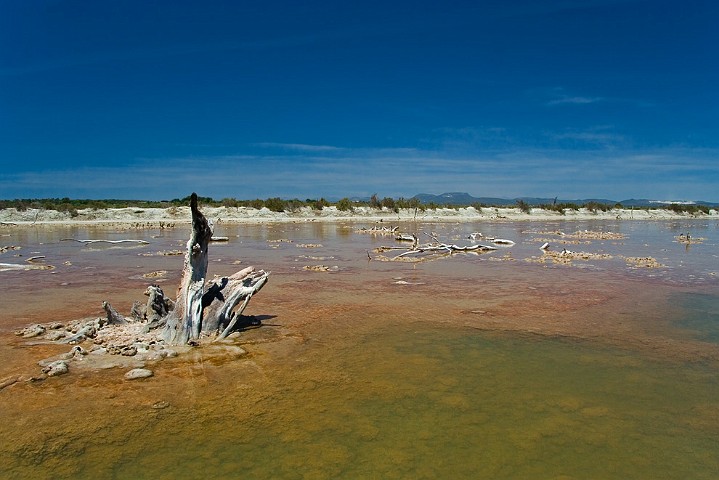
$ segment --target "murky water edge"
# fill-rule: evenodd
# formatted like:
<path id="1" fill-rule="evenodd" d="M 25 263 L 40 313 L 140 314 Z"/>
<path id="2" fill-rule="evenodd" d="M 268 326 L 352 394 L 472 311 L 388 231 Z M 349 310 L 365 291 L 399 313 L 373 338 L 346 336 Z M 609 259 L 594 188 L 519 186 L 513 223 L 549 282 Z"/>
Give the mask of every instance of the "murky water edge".
<path id="1" fill-rule="evenodd" d="M 554 225 L 510 225 L 479 226 L 518 241 L 517 247 L 489 255 L 465 255 L 417 265 L 370 261 L 365 253 L 392 240 L 355 234 L 351 225 L 221 226 L 231 242 L 212 247 L 210 273 L 230 273 L 248 263 L 274 271 L 269 284 L 251 303 L 249 312 L 263 317 L 263 326 L 244 332 L 237 340 L 250 354 L 234 361 L 199 348 L 188 356 L 155 364 L 153 379 L 125 382 L 120 371 L 80 371 L 34 384 L 17 384 L 2 390 L 0 469 L 3 478 L 237 478 L 709 478 L 719 470 L 719 347 L 716 340 L 719 299 L 716 294 L 716 225 L 704 227 L 705 242 L 688 250 L 672 241 L 677 232 L 691 226 L 623 225 L 629 238 L 620 242 L 592 242 L 581 249 L 661 257 L 668 267 L 654 271 L 635 270 L 618 261 L 587 262 L 571 267 L 535 264 L 524 260 L 538 254 L 536 232 Z M 37 251 L 59 266 L 52 272 L 3 272 L 5 313 L 0 318 L 2 375 L 31 372 L 35 361 L 55 353 L 56 347 L 28 346 L 9 331 L 30 322 L 97 314 L 100 301 L 110 299 L 126 310 L 148 282 L 143 272 L 167 270 L 160 284 L 172 291 L 178 280 L 182 257 L 142 254 L 183 247 L 185 232 L 81 230 L 11 236 L 26 252 Z M 152 238 L 149 247 L 89 248 L 59 241 L 66 235 Z M 417 226 L 460 241 L 475 225 Z M 339 267 L 336 273 L 307 272 L 302 266 L 321 263 Z M 311 242 L 322 247 L 297 247 Z"/>

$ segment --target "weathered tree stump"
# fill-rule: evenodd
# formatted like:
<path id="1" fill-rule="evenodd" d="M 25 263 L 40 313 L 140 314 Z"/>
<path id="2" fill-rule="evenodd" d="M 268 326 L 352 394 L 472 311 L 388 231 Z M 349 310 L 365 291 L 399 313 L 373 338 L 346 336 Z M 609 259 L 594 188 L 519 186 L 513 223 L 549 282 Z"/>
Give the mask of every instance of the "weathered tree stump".
<path id="1" fill-rule="evenodd" d="M 215 336 L 222 338 L 228 335 L 237 324 L 237 321 L 254 294 L 258 292 L 268 280 L 269 272 L 248 267 L 228 277 L 223 277 L 208 284 L 206 277 L 208 264 L 208 245 L 212 236 L 212 229 L 207 220 L 199 210 L 197 202 L 197 194 L 191 194 L 192 232 L 187 244 L 182 278 L 173 310 L 159 322 L 162 331 L 161 336 L 169 344 L 183 344 L 197 342 L 201 336 Z M 239 310 L 234 309 L 240 304 Z"/>
<path id="2" fill-rule="evenodd" d="M 196 345 L 203 339 L 222 339 L 244 324 L 240 319 L 250 300 L 267 282 L 269 272 L 247 267 L 230 276 L 217 278 L 209 282 L 206 278 L 208 265 L 208 245 L 212 237 L 211 225 L 199 210 L 197 196 L 194 192 L 191 197 L 192 230 L 185 255 L 182 277 L 175 302 L 169 299 L 158 285 L 150 285 L 145 292 L 148 297 L 146 304 L 135 302 L 130 317 L 122 316 L 109 302 L 103 302 L 104 317 L 76 320 L 67 325 L 56 322 L 33 325 L 15 332 L 24 338 L 42 339 L 54 343 L 75 345 L 71 351 L 38 362 L 47 377 L 69 373 L 69 362 L 83 360 L 76 365 L 91 366 L 103 365 L 100 354 L 118 355 L 129 358 L 123 364 L 127 366 L 141 365 L 146 361 L 155 361 L 177 355 L 176 351 L 165 347 L 172 345 Z M 128 373 L 127 379 L 145 378 L 153 372 L 135 370 Z M 17 382 L 17 377 L 0 381 L 0 390 Z M 240 347 L 235 347 L 232 356 L 245 353 Z M 78 345 L 88 341 L 88 350 Z"/>

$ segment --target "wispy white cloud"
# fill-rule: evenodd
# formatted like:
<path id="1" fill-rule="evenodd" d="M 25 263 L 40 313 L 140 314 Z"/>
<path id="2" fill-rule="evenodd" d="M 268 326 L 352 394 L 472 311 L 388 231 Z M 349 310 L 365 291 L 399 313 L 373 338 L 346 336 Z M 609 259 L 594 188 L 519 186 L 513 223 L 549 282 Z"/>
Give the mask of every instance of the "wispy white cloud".
<path id="1" fill-rule="evenodd" d="M 597 104 L 627 105 L 642 108 L 652 107 L 657 106 L 655 102 L 645 98 L 630 98 L 615 96 L 595 96 L 583 94 L 579 94 L 575 92 L 569 92 L 563 87 L 555 87 L 547 89 L 542 88 L 529 90 L 528 93 L 531 97 L 548 107 L 561 106 L 579 106 Z"/>
<path id="2" fill-rule="evenodd" d="M 719 175 L 719 150 L 676 147 L 644 151 L 595 149 L 580 150 L 518 147 L 512 149 L 465 152 L 404 149 L 370 149 L 338 151 L 308 151 L 301 153 L 182 157 L 142 159 L 132 166 L 87 168 L 13 174 L 0 177 L 0 189 L 6 198 L 51 197 L 100 198 L 144 198 L 163 199 L 180 198 L 192 191 L 211 197 L 264 198 L 275 196 L 304 198 L 320 196 L 333 197 L 379 194 L 385 196 L 411 196 L 421 192 L 465 191 L 476 196 L 494 196 L 508 198 L 520 196 L 557 196 L 568 198 L 602 197 L 618 200 L 635 197 L 717 201 L 715 185 Z"/>
<path id="3" fill-rule="evenodd" d="M 573 132 L 569 133 L 556 134 L 552 137 L 559 140 L 569 139 L 572 140 L 577 140 L 584 141 L 592 143 L 606 143 L 615 139 L 619 137 L 613 134 L 604 133 L 588 132 Z"/>
<path id="4" fill-rule="evenodd" d="M 559 105 L 579 105 L 590 104 L 600 102 L 604 100 L 602 97 L 573 96 L 564 95 L 564 96 L 549 101 L 545 104 L 550 106 Z"/>
<path id="5" fill-rule="evenodd" d="M 551 132 L 547 134 L 548 138 L 561 144 L 566 141 L 574 143 L 584 144 L 588 146 L 595 146 L 607 149 L 614 149 L 619 147 L 628 143 L 628 139 L 623 135 L 614 131 L 612 126 L 597 126 L 581 130 L 575 129 L 568 129 L 558 132 Z"/>
<path id="6" fill-rule="evenodd" d="M 267 142 L 253 143 L 252 146 L 264 148 L 276 149 L 306 152 L 333 152 L 344 151 L 345 148 L 327 145 L 315 145 L 307 144 L 289 143 Z"/>
<path id="7" fill-rule="evenodd" d="M 569 92 L 563 87 L 553 87 L 555 88 L 534 90 L 544 102 L 545 106 L 572 105 L 586 105 L 601 102 L 607 100 L 603 97 L 577 94 L 573 92 Z"/>

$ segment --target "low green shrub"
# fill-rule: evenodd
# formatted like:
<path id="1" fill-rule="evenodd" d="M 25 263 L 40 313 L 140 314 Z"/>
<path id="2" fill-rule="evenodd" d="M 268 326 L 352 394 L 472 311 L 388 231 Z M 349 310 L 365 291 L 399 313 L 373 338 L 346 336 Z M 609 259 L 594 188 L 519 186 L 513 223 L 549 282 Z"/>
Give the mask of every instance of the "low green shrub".
<path id="1" fill-rule="evenodd" d="M 520 211 L 524 213 L 529 214 L 531 213 L 531 207 L 528 203 L 523 200 L 519 199 L 516 203 L 517 209 L 518 207 Z"/>
<path id="2" fill-rule="evenodd" d="M 337 209 L 341 211 L 351 211 L 353 208 L 352 201 L 348 198 L 347 197 L 340 199 L 337 203 Z"/>

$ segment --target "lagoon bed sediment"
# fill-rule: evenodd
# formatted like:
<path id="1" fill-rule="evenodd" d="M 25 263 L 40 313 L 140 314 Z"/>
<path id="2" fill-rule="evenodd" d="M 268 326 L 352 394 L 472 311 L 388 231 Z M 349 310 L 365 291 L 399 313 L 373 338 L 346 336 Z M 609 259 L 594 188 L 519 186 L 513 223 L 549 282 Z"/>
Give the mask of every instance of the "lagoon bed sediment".
<path id="1" fill-rule="evenodd" d="M 401 229 L 416 234 L 426 231 L 459 245 L 473 232 L 515 240 L 516 245 L 485 254 L 459 253 L 419 265 L 369 260 L 366 253 L 394 239 L 355 233 L 361 221 L 234 224 L 218 215 L 214 232 L 229 240 L 211 245 L 210 272 L 235 272 L 238 263 L 259 265 L 273 272 L 271 281 L 251 305 L 251 313 L 262 317 L 262 325 L 242 332 L 233 341 L 248 354 L 235 360 L 201 349 L 154 364 L 152 378 L 125 381 L 126 369 L 78 370 L 39 382 L 18 382 L 0 391 L 5 405 L 0 433 L 9 438 L 0 451 L 7 477 L 94 476 L 192 475 L 202 472 L 224 477 L 239 473 L 274 478 L 395 477 L 514 478 L 524 476 L 584 478 L 658 476 L 709 478 L 716 472 L 719 351 L 715 326 L 718 226 L 714 217 L 627 222 L 615 218 L 541 221 L 486 219 L 474 221 L 401 221 Z M 52 317 L 63 320 L 100 314 L 103 299 L 125 312 L 149 283 L 157 282 L 171 292 L 178 283 L 183 257 L 158 254 L 184 248 L 187 227 L 129 229 L 125 222 L 109 225 L 77 224 L 3 227 L 4 243 L 22 247 L 2 253 L 1 261 L 39 255 L 56 269 L 4 272 L 3 305 L 9 305 L 0 321 L 2 377 L 35 372 L 37 360 L 62 352 L 55 346 L 29 346 L 11 330 Z M 574 259 L 570 265 L 529 261 L 544 256 L 539 246 L 548 239 L 555 249 L 609 255 L 613 258 Z M 60 240 L 73 235 L 77 238 L 137 238 L 150 244 L 82 244 Z M 651 269 L 626 262 L 623 257 L 654 257 L 664 266 Z M 557 232 L 569 234 L 586 231 L 623 235 L 564 239 Z M 686 232 L 705 240 L 697 245 L 682 244 L 677 238 Z M 189 445 L 198 452 L 198 459 L 178 455 Z M 322 263 L 332 270 L 314 272 L 303 267 Z M 166 271 L 163 277 L 145 278 L 144 273 Z"/>

